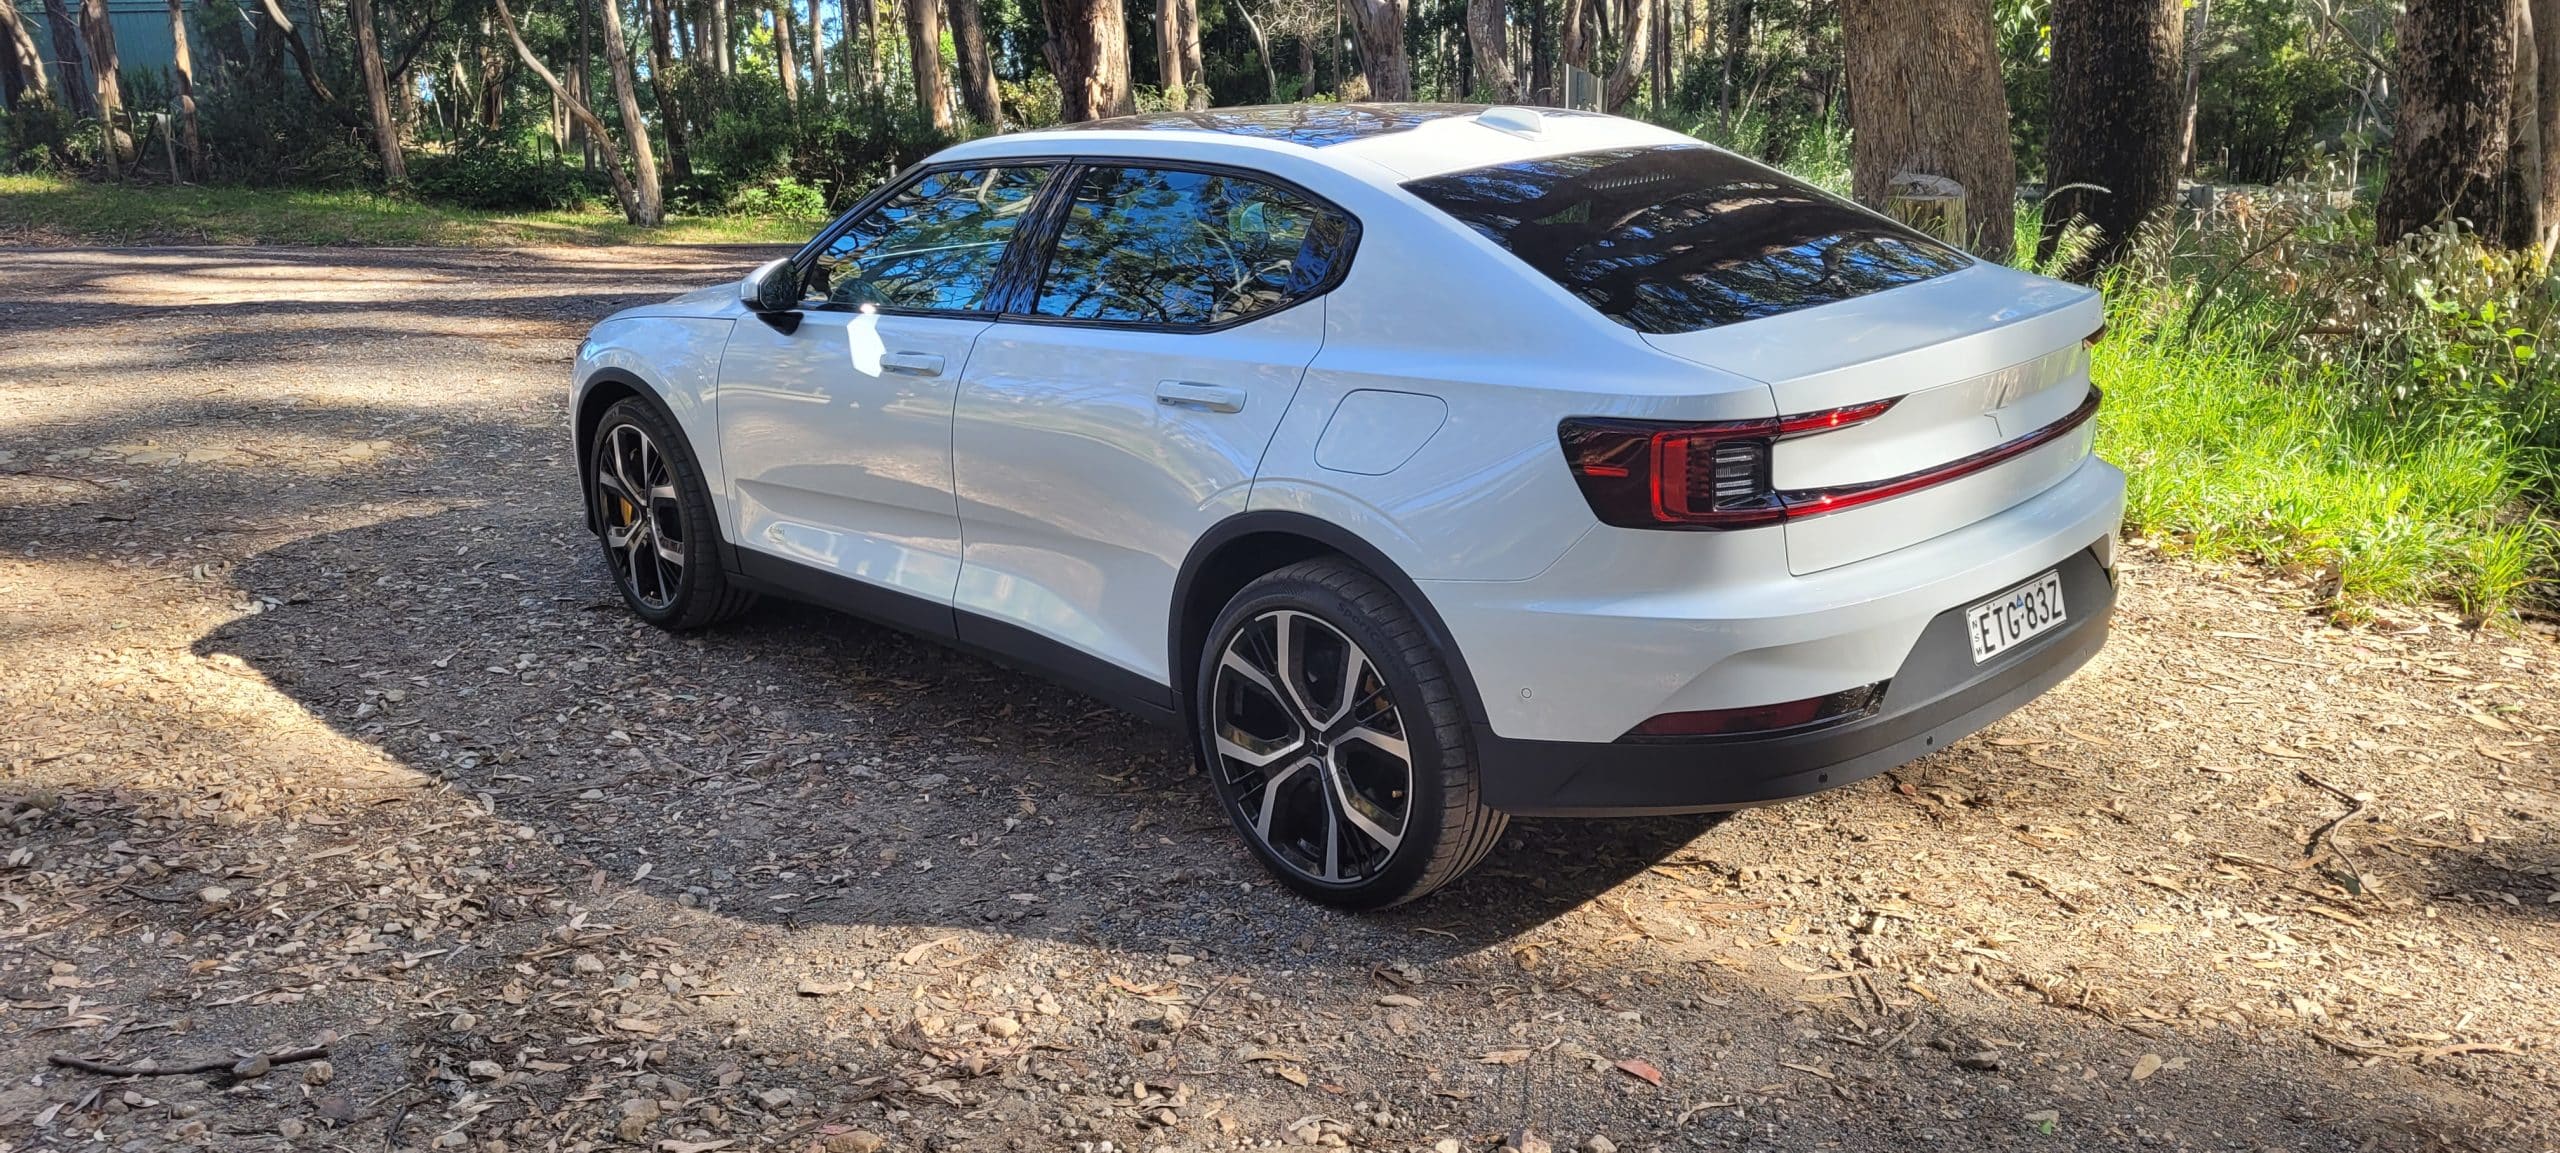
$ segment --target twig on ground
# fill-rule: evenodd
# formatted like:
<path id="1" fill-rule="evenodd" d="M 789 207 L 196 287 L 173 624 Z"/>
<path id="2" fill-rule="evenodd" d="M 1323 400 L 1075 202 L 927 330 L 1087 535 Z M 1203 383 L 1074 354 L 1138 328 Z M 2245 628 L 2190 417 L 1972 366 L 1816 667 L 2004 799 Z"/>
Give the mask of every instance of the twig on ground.
<path id="1" fill-rule="evenodd" d="M 180 1065 L 162 1066 L 156 1064 L 120 1065 L 58 1052 L 49 1055 L 48 1062 L 55 1066 L 113 1077 L 139 1077 L 185 1075 L 230 1071 L 255 1058 L 217 1058 Z M 329 1054 L 325 1044 L 263 1055 L 269 1067 L 321 1059 Z"/>

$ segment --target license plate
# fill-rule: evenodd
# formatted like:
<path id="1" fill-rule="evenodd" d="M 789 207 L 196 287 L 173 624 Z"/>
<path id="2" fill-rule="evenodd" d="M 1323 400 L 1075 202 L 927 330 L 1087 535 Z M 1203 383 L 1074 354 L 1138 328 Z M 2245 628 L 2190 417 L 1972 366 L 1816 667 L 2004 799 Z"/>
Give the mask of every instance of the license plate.
<path id="1" fill-rule="evenodd" d="M 1978 664 L 2055 627 L 2067 618 L 2058 572 L 2048 572 L 1966 611 L 1974 661 Z"/>

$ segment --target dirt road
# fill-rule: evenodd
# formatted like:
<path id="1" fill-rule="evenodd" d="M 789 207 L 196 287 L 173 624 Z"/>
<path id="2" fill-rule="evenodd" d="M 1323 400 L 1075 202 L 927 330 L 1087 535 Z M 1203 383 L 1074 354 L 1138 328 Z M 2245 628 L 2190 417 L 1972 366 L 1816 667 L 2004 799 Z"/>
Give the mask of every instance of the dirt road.
<path id="1" fill-rule="evenodd" d="M 697 639 L 636 627 L 581 526 L 563 422 L 566 365 L 586 324 L 616 307 L 736 273 L 758 253 L 661 249 L 489 252 L 0 250 L 0 1071 L 0 1144 L 275 1148 L 1189 1150 L 1295 1145 L 1482 1150 L 1527 1125 L 1558 1148 L 1814 1150 L 2042 1148 L 2553 1150 L 2560 1129 L 2560 644 L 2424 614 L 2353 631 L 2324 624 L 2280 578 L 2199 571 L 2135 546 L 2115 643 L 2072 683 L 1994 729 L 1888 778 L 1724 821 L 1523 822 L 1477 875 L 1419 906 L 1365 919 L 1324 913 L 1266 885 L 1169 738 L 1067 692 L 831 614 L 779 606 Z M 326 1042 L 327 1058 L 224 1073 L 129 1078 L 46 1066 L 49 1053 L 170 1066 Z"/>

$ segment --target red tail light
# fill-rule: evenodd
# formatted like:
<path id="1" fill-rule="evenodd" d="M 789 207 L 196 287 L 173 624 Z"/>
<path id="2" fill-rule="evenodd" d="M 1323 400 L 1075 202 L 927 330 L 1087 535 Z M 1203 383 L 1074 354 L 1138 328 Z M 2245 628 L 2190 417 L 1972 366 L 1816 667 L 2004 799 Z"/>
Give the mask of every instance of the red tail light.
<path id="1" fill-rule="evenodd" d="M 1770 480 L 1770 455 L 1776 442 L 1853 426 L 1881 416 L 1901 398 L 1765 420 L 1695 424 L 1569 417 L 1558 430 L 1567 461 L 1586 500 L 1603 523 L 1628 528 L 1723 529 L 1754 526 L 1835 512 L 1933 487 L 1990 469 L 2066 436 L 2095 416 L 2102 397 L 2093 386 L 2079 407 L 2056 422 L 1979 452 L 1901 476 L 1826 488 L 1777 491 Z"/>
<path id="2" fill-rule="evenodd" d="M 1843 428 L 1875 419 L 1893 406 L 1898 398 L 1810 413 L 1760 420 L 1687 424 L 1577 417 L 1562 422 L 1559 432 L 1565 455 L 1587 501 L 1603 522 L 1622 527 L 1739 528 L 1785 520 L 1789 510 L 1770 482 L 1770 455 L 1775 441 Z"/>

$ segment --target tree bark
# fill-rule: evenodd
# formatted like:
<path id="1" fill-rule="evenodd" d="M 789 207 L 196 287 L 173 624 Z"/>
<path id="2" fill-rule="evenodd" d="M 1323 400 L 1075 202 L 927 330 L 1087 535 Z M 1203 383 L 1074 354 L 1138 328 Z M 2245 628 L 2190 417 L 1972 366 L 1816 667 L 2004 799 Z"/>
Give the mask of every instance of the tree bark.
<path id="1" fill-rule="evenodd" d="M 46 0 L 45 5 L 50 45 L 64 96 L 74 114 L 86 117 L 96 117 L 95 92 L 89 80 L 79 22 L 66 0 Z"/>
<path id="2" fill-rule="evenodd" d="M 1948 178 L 1964 189 L 1967 207 L 1966 234 L 1974 251 L 1988 260 L 2005 261 L 2014 249 L 2015 166 L 2008 135 L 2008 113 L 1989 6 L 1972 0 L 1842 0 L 1842 20 L 1853 133 L 1853 175 L 1857 200 L 1881 210 L 1897 174 L 1914 173 Z"/>
<path id="3" fill-rule="evenodd" d="M 1002 130 L 1002 115 L 1000 96 L 983 19 L 980 0 L 948 0 L 963 103 L 973 119 L 990 131 Z"/>
<path id="4" fill-rule="evenodd" d="M 1159 85 L 1167 100 L 1179 105 L 1188 105 L 1185 92 L 1184 58 L 1180 50 L 1178 0 L 1156 0 L 1154 22 Z"/>
<path id="5" fill-rule="evenodd" d="M 1719 113 L 1729 123 L 1737 105 L 1754 35 L 1755 0 L 1726 0 L 1725 48 L 1721 59 Z M 1850 18 L 1844 7 L 1843 28 L 1845 42 Z M 1855 45 L 1845 45 L 1845 53 L 1857 52 Z M 1854 77 L 1857 68 L 1852 64 L 1849 70 Z M 1843 0 L 1844 4 L 1855 3 L 1859 0 Z"/>
<path id="6" fill-rule="evenodd" d="M 1040 0 L 1048 32 L 1049 56 L 1060 86 L 1062 120 L 1074 122 L 1127 114 L 1135 110 L 1129 79 L 1128 39 L 1123 9 L 1118 0 Z"/>
<path id="7" fill-rule="evenodd" d="M 335 109 L 337 102 L 336 96 L 314 66 L 308 47 L 295 24 L 285 13 L 277 0 L 261 0 L 262 10 L 282 37 L 310 94 L 325 107 Z"/>
<path id="8" fill-rule="evenodd" d="M 670 169 L 678 181 L 687 181 L 692 177 L 685 117 L 672 76 L 673 60 L 670 31 L 672 0 L 643 0 L 648 24 L 652 69 L 650 79 L 668 145 Z"/>
<path id="9" fill-rule="evenodd" d="M 772 30 L 776 53 L 777 71 L 783 87 L 787 103 L 796 107 L 800 94 L 800 85 L 795 44 L 796 34 L 792 0 L 771 0 Z"/>
<path id="10" fill-rule="evenodd" d="M 822 0 L 808 0 L 807 22 L 809 46 L 808 59 L 812 91 L 820 101 L 826 100 L 828 89 L 825 67 Z M 781 0 L 787 4 L 791 0 Z"/>
<path id="11" fill-rule="evenodd" d="M 1549 50 L 1552 41 L 1546 18 L 1549 0 L 1528 0 L 1529 8 L 1528 23 L 1530 91 L 1529 96 L 1532 102 L 1543 105 L 1557 104 L 1552 55 Z"/>
<path id="12" fill-rule="evenodd" d="M 1198 0 L 1176 0 L 1177 40 L 1181 47 L 1186 82 L 1187 108 L 1204 109 L 1209 104 L 1205 73 Z"/>
<path id="13" fill-rule="evenodd" d="M 1508 12 L 1505 0 L 1468 0 L 1466 11 L 1467 32 L 1472 51 L 1473 75 L 1469 97 L 1497 103 L 1510 103 L 1518 98 L 1510 63 L 1511 56 L 1507 25 Z"/>
<path id="14" fill-rule="evenodd" d="M 124 108 L 120 79 L 120 60 L 111 20 L 105 0 L 82 0 L 80 15 L 82 43 L 96 102 L 96 115 L 103 120 L 113 121 L 122 115 Z"/>
<path id="15" fill-rule="evenodd" d="M 1364 75 L 1369 89 L 1367 100 L 1386 102 L 1403 101 L 1411 99 L 1410 62 L 1404 39 L 1406 0 L 1348 0 Z"/>
<path id="16" fill-rule="evenodd" d="M 2393 159 L 2377 209 L 2377 241 L 2388 246 L 2407 235 L 2452 220 L 2464 220 L 2483 237 L 2501 236 L 2514 66 L 2512 0 L 2411 0 L 2398 21 L 2400 91 L 2393 145 Z"/>
<path id="17" fill-rule="evenodd" d="M 2092 251 L 2063 274 L 2082 280 L 2123 253 L 2147 221 L 2176 195 L 2182 91 L 2183 14 L 2180 0 L 2056 0 L 2051 10 L 2052 121 L 2047 144 L 2048 196 L 2037 254 L 2047 258 L 2073 220 L 2084 220 L 2098 231 Z"/>
<path id="18" fill-rule="evenodd" d="M 2530 0 L 2536 77 L 2535 124 L 2540 143 L 2539 168 L 2531 174 L 2539 186 L 2544 215 L 2533 246 L 2547 262 L 2560 247 L 2560 0 Z"/>
<path id="19" fill-rule="evenodd" d="M 16 8 L 14 0 L 0 0 L 0 37 L 7 41 L 0 48 L 6 50 L 19 75 L 20 91 L 12 95 L 13 102 L 26 91 L 33 91 L 38 98 L 49 98 L 50 88 L 44 61 Z"/>
<path id="20" fill-rule="evenodd" d="M 935 130 L 948 133 L 953 127 L 948 88 L 943 72 L 939 50 L 941 38 L 939 0 L 906 0 L 908 34 L 917 100 Z"/>
<path id="21" fill-rule="evenodd" d="M 517 56 L 585 126 L 603 154 L 608 176 L 631 224 L 654 227 L 662 218 L 658 181 L 644 123 L 639 114 L 629 57 L 623 46 L 619 16 L 613 0 L 605 0 L 607 53 L 621 110 L 634 145 L 634 164 L 626 172 L 622 150 L 604 124 L 587 105 L 574 99 L 560 79 L 535 56 L 524 41 L 506 0 L 494 0 L 498 21 Z"/>
<path id="22" fill-rule="evenodd" d="M 350 0 L 351 20 L 357 51 L 360 74 L 365 87 L 368 110 L 386 185 L 405 184 L 406 174 L 399 133 L 391 115 L 388 91 L 373 0 Z M 174 17 L 180 0 L 169 0 Z"/>
<path id="23" fill-rule="evenodd" d="M 734 76 L 733 42 L 731 26 L 731 11 L 728 0 L 704 0 L 710 23 L 714 66 L 722 77 Z"/>
<path id="24" fill-rule="evenodd" d="M 1648 56 L 1652 41 L 1651 24 L 1657 0 L 1625 0 L 1625 11 L 1616 23 L 1621 37 L 1620 52 L 1603 89 L 1603 109 L 1615 114 L 1632 99 L 1646 73 Z"/>
<path id="25" fill-rule="evenodd" d="M 2210 32 L 2211 0 L 2195 0 L 2195 20 L 2190 26 L 2185 48 L 2185 68 L 2182 86 L 2177 171 L 2182 176 L 2193 170 L 2195 133 L 2200 98 L 2201 70 Z"/>

